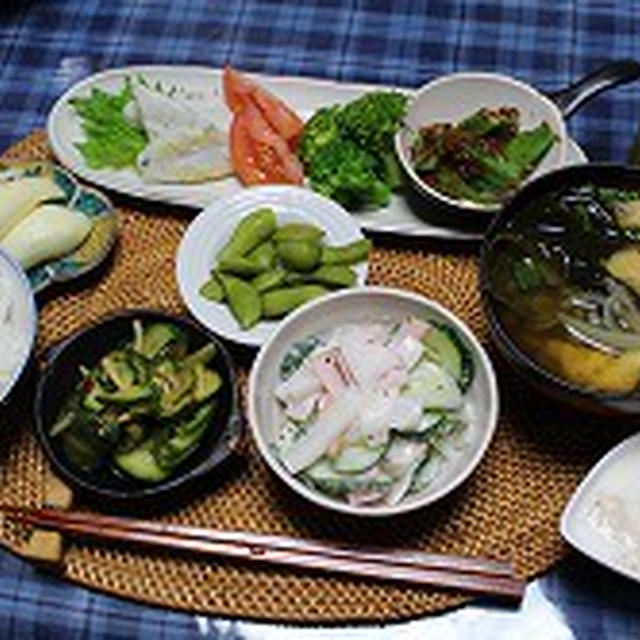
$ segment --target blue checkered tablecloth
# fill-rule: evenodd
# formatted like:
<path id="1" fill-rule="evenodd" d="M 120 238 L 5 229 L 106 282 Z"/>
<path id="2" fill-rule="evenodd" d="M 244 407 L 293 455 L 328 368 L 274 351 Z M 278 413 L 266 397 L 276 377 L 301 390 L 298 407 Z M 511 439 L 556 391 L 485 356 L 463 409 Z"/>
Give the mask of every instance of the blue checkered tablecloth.
<path id="1" fill-rule="evenodd" d="M 227 62 L 253 71 L 383 83 L 416 87 L 437 75 L 456 70 L 490 70 L 513 75 L 547 92 L 557 89 L 612 58 L 640 57 L 640 6 L 636 0 L 448 0 L 298 0 L 294 2 L 275 0 L 186 0 L 171 2 L 152 0 L 113 0 L 51 1 L 3 0 L 0 6 L 0 143 L 3 147 L 44 123 L 47 110 L 63 88 L 74 59 L 85 57 L 93 70 L 136 63 L 189 63 L 219 66 Z M 595 160 L 624 160 L 640 116 L 640 87 L 638 83 L 601 95 L 571 118 L 571 133 Z"/>
<path id="2" fill-rule="evenodd" d="M 246 70 L 415 87 L 440 74 L 458 70 L 489 70 L 513 75 L 546 91 L 555 91 L 612 58 L 640 58 L 640 0 L 298 0 L 292 3 L 281 0 L 187 0 L 168 2 L 153 0 L 0 0 L 0 148 L 5 148 L 35 128 L 44 126 L 48 109 L 66 87 L 91 71 L 137 63 L 191 63 L 218 67 L 227 62 Z M 39 572 L 5 552 L 0 552 L 0 638 L 301 638 L 361 638 L 357 630 L 302 630 L 220 621 L 145 607 L 81 589 Z M 549 640 L 574 637 L 613 640 L 640 637 L 640 589 L 577 557 L 530 587 L 522 610 L 503 616 L 481 606 L 390 629 L 367 630 L 366 637 L 431 637 L 459 639 L 539 638 Z M 624 161 L 640 120 L 640 82 L 600 95 L 570 119 L 570 132 L 592 159 Z"/>

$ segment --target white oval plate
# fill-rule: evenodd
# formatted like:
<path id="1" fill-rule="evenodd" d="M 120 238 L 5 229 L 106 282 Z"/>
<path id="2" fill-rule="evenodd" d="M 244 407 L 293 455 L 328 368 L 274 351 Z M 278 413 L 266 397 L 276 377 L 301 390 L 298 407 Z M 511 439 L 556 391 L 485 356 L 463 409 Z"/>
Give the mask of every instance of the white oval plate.
<path id="1" fill-rule="evenodd" d="M 352 242 L 364 237 L 353 217 L 335 202 L 300 187 L 282 186 L 261 186 L 248 188 L 231 196 L 217 200 L 198 215 L 188 227 L 178 249 L 176 263 L 177 282 L 182 297 L 192 314 L 210 330 L 231 340 L 251 346 L 261 346 L 280 324 L 278 320 L 263 320 L 249 330 L 243 330 L 232 315 L 227 305 L 213 302 L 205 298 L 199 293 L 199 289 L 209 276 L 218 254 L 241 219 L 256 209 L 262 207 L 270 207 L 275 211 L 279 225 L 296 221 L 314 223 L 326 232 L 324 240 L 328 245 L 339 245 Z M 358 276 L 357 285 L 364 285 L 368 271 L 368 263 L 364 262 L 355 267 Z"/>
<path id="2" fill-rule="evenodd" d="M 154 184 L 145 183 L 133 169 L 115 170 L 93 170 L 88 167 L 75 145 L 83 139 L 80 121 L 69 102 L 74 97 L 86 97 L 95 86 L 110 92 L 120 91 L 127 76 L 142 75 L 152 83 L 159 81 L 166 85 L 174 85 L 205 100 L 221 100 L 221 69 L 193 66 L 146 65 L 107 70 L 91 76 L 74 85 L 57 100 L 48 117 L 47 131 L 50 144 L 59 161 L 79 176 L 97 185 L 143 199 L 202 209 L 217 198 L 239 192 L 244 188 L 235 177 L 194 185 Z M 478 241 L 482 236 L 482 230 L 468 225 L 463 227 L 425 210 L 425 200 L 409 188 L 405 193 L 394 194 L 388 206 L 374 211 L 364 211 L 357 214 L 358 223 L 366 231 L 412 237 L 439 238 L 451 240 Z M 321 107 L 352 100 L 369 91 L 380 90 L 397 90 L 413 96 L 413 90 L 406 88 L 336 82 L 311 78 L 287 77 L 247 74 L 286 102 L 305 120 Z M 583 162 L 585 158 L 580 150 L 578 157 L 568 158 L 567 163 Z"/>
<path id="3" fill-rule="evenodd" d="M 627 577 L 640 582 L 640 492 L 638 488 L 638 469 L 640 465 L 640 434 L 635 434 L 613 448 L 592 468 L 576 490 L 563 512 L 560 529 L 563 536 L 571 545 L 594 560 Z"/>

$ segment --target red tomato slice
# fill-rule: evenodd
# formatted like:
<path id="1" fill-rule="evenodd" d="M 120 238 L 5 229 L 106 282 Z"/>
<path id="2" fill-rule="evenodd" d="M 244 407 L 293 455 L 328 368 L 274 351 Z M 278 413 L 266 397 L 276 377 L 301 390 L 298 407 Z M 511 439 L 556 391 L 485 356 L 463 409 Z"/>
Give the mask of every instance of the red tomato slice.
<path id="1" fill-rule="evenodd" d="M 302 166 L 297 157 L 293 154 L 284 140 L 270 126 L 255 106 L 250 103 L 234 116 L 230 132 L 231 159 L 234 170 L 242 182 L 247 185 L 276 183 L 293 184 L 301 184 L 304 176 Z"/>
<path id="2" fill-rule="evenodd" d="M 288 107 L 285 103 L 266 90 L 256 85 L 254 88 L 252 96 L 259 109 L 272 127 L 283 137 L 292 148 L 295 147 L 304 127 L 304 123 L 293 110 Z"/>
<path id="3" fill-rule="evenodd" d="M 257 184 L 264 182 L 266 177 L 258 165 L 255 150 L 246 125 L 246 121 L 241 116 L 235 116 L 232 121 L 230 129 L 230 152 L 231 162 L 234 170 L 239 179 L 246 185 Z"/>
<path id="4" fill-rule="evenodd" d="M 281 100 L 268 91 L 247 78 L 241 73 L 226 65 L 223 74 L 223 88 L 226 102 L 232 112 L 237 113 L 243 109 L 248 102 L 252 102 L 260 111 L 262 115 L 276 132 L 282 136 L 293 149 L 304 127 L 303 121 Z"/>
<path id="5" fill-rule="evenodd" d="M 232 112 L 237 113 L 242 110 L 249 98 L 255 84 L 246 78 L 245 76 L 228 65 L 226 65 L 223 72 L 223 91 L 227 105 Z"/>

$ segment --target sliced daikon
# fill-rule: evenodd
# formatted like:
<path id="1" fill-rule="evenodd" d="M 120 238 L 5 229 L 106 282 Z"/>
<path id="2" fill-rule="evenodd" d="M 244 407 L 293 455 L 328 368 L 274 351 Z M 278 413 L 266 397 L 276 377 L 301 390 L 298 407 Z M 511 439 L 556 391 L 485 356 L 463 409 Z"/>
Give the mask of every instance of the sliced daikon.
<path id="1" fill-rule="evenodd" d="M 25 178 L 8 181 L 0 183 L 0 239 L 4 237 L 9 231 L 41 203 L 48 200 L 64 198 L 64 193 L 51 177 L 25 177 Z"/>
<path id="2" fill-rule="evenodd" d="M 28 269 L 40 263 L 58 258 L 71 252 L 79 246 L 87 237 L 91 229 L 91 221 L 86 215 L 64 206 L 52 204 L 48 204 L 38 207 L 13 227 L 7 235 L 0 240 L 0 246 L 21 263 L 24 269 Z"/>
<path id="3" fill-rule="evenodd" d="M 283 451 L 281 458 L 283 463 L 291 473 L 295 474 L 308 467 L 324 455 L 336 438 L 349 428 L 358 415 L 359 407 L 358 402 L 359 396 L 352 391 L 346 391 L 326 408 L 324 412 L 320 413 L 316 420 L 308 424 L 305 431 L 287 450 Z"/>
<path id="4" fill-rule="evenodd" d="M 323 389 L 320 380 L 305 365 L 298 369 L 286 380 L 278 384 L 274 391 L 276 398 L 285 404 L 292 404 L 302 402 L 307 398 L 317 394 Z"/>

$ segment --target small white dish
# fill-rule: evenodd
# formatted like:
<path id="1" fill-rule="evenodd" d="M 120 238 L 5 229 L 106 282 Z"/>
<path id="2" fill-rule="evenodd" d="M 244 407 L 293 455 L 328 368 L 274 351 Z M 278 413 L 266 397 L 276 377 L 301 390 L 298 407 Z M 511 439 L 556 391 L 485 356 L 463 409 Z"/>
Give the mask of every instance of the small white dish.
<path id="1" fill-rule="evenodd" d="M 640 582 L 640 493 L 638 489 L 638 469 L 640 465 L 640 433 L 628 438 L 608 452 L 589 472 L 572 496 L 563 513 L 560 526 L 562 536 L 574 547 L 597 562 L 633 580 Z"/>
<path id="2" fill-rule="evenodd" d="M 283 186 L 262 186 L 248 188 L 229 197 L 219 199 L 203 210 L 188 227 L 178 249 L 176 261 L 177 281 L 181 296 L 192 314 L 204 325 L 217 334 L 237 342 L 252 346 L 259 346 L 264 343 L 280 324 L 281 320 L 263 320 L 249 330 L 243 330 L 232 315 L 227 305 L 209 301 L 199 293 L 199 289 L 209 276 L 218 254 L 241 219 L 259 207 L 270 207 L 275 211 L 278 224 L 299 221 L 313 223 L 325 231 L 324 243 L 331 245 L 340 245 L 353 242 L 364 237 L 355 219 L 336 203 L 311 191 L 299 187 Z M 368 271 L 368 264 L 363 262 L 355 266 L 358 286 L 365 283 Z"/>
<path id="3" fill-rule="evenodd" d="M 465 214 L 478 215 L 494 213 L 502 206 L 498 203 L 486 204 L 452 198 L 431 187 L 422 180 L 414 169 L 411 159 L 411 148 L 416 132 L 422 127 L 435 123 L 449 122 L 455 124 L 482 108 L 515 107 L 520 111 L 520 130 L 529 130 L 546 121 L 558 139 L 525 182 L 566 164 L 568 151 L 568 137 L 563 116 L 557 105 L 549 98 L 532 87 L 511 77 L 494 73 L 466 72 L 447 75 L 431 81 L 418 90 L 411 101 L 405 119 L 407 125 L 396 134 L 395 141 L 397 156 L 414 186 L 426 196 L 443 205 Z"/>
<path id="4" fill-rule="evenodd" d="M 494 370 L 488 355 L 470 329 L 453 313 L 435 302 L 415 293 L 397 289 L 381 287 L 367 287 L 336 292 L 308 303 L 287 317 L 260 350 L 250 372 L 248 398 L 248 414 L 251 433 L 263 458 L 275 474 L 297 493 L 317 505 L 350 515 L 381 517 L 406 513 L 429 505 L 454 490 L 473 472 L 489 446 L 497 424 L 499 400 Z M 271 449 L 279 424 L 279 412 L 273 392 L 280 380 L 280 364 L 292 345 L 312 334 L 320 335 L 341 324 L 380 321 L 400 321 L 410 315 L 438 320 L 454 328 L 472 354 L 475 371 L 473 382 L 466 393 L 472 413 L 469 446 L 450 462 L 424 491 L 411 496 L 392 506 L 354 505 L 334 499 L 308 486 L 289 472 Z"/>
<path id="5" fill-rule="evenodd" d="M 0 275 L 9 282 L 15 293 L 13 297 L 14 302 L 7 313 L 17 325 L 25 329 L 19 355 L 15 365 L 6 378 L 0 377 L 0 404 L 7 399 L 11 391 L 21 376 L 28 362 L 36 338 L 38 317 L 33 290 L 26 274 L 20 265 L 4 251 L 0 249 Z M 3 300 L 0 306 L 5 310 L 5 304 Z M 0 296 L 6 292 L 0 290 Z M 6 330 L 1 327 L 0 330 Z"/>

